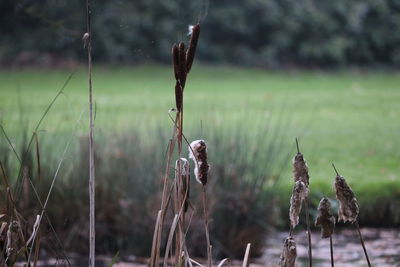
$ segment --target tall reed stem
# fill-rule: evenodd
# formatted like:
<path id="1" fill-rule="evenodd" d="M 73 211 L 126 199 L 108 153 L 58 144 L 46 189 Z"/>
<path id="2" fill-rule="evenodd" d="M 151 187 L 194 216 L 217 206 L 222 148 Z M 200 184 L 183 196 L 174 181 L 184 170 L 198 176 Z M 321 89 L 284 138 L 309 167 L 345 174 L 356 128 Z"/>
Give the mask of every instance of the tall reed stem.
<path id="1" fill-rule="evenodd" d="M 207 186 L 203 185 L 202 197 L 203 201 L 203 208 L 204 216 L 205 230 L 207 246 L 207 267 L 212 267 L 212 249 L 210 241 L 208 223 L 208 211 L 206 193 L 206 187 Z"/>
<path id="2" fill-rule="evenodd" d="M 330 237 L 330 249 L 331 263 L 331 267 L 334 267 L 334 262 L 333 247 L 333 243 L 332 234 Z"/>
<path id="3" fill-rule="evenodd" d="M 311 234 L 310 230 L 309 207 L 309 201 L 308 196 L 305 200 L 305 204 L 306 218 L 307 229 L 308 243 L 308 250 L 309 262 L 309 266 L 312 267 L 312 251 Z"/>
<path id="4" fill-rule="evenodd" d="M 371 267 L 371 265 L 364 242 L 360 229 L 359 225 L 357 221 L 355 221 L 354 225 L 355 225 L 359 236 L 360 242 L 362 246 L 367 262 L 369 267 Z"/>
<path id="5" fill-rule="evenodd" d="M 92 64 L 91 27 L 91 11 L 90 0 L 86 0 L 87 12 L 87 40 L 88 62 L 88 78 L 89 100 L 89 165 L 89 218 L 90 216 L 89 225 L 89 267 L 95 267 L 95 173 L 94 158 L 93 135 L 93 112 L 92 89 Z"/>

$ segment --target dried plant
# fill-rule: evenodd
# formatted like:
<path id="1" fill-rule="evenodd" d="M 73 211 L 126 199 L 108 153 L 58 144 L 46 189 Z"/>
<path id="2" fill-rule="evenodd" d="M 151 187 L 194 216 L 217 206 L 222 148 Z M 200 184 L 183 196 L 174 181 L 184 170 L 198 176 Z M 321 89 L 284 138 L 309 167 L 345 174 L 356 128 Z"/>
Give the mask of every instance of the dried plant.
<path id="1" fill-rule="evenodd" d="M 334 185 L 336 193 L 336 197 L 339 201 L 338 220 L 345 222 L 356 222 L 359 212 L 359 207 L 353 191 L 347 183 L 344 177 L 338 174 L 335 178 L 335 183 Z"/>
<path id="2" fill-rule="evenodd" d="M 179 208 L 183 205 L 183 212 L 187 212 L 189 204 L 190 186 L 190 168 L 188 160 L 185 158 L 181 158 L 176 161 L 175 170 L 175 178 L 178 185 L 179 190 L 178 194 L 179 194 L 178 198 Z"/>
<path id="3" fill-rule="evenodd" d="M 310 227 L 309 202 L 308 198 L 309 192 L 309 178 L 308 167 L 303 155 L 300 151 L 298 141 L 296 137 L 297 153 L 293 160 L 293 175 L 295 183 L 301 181 L 306 186 L 307 190 L 304 190 L 304 197 L 306 217 L 307 232 L 308 242 L 308 248 L 309 266 L 312 267 L 312 245 Z M 294 209 L 293 215 L 293 219 L 291 215 L 291 233 L 294 228 L 298 223 L 298 214 L 300 213 L 301 207 L 301 201 L 296 200 L 298 201 L 293 204 L 299 204 L 300 207 L 293 207 L 298 209 L 298 213 L 296 215 L 296 209 Z M 292 215 L 292 212 L 289 213 Z M 291 207 L 292 208 L 292 204 Z"/>
<path id="4" fill-rule="evenodd" d="M 190 145 L 189 152 L 189 158 L 190 158 L 194 161 L 195 165 L 194 173 L 196 179 L 200 184 L 205 185 L 207 184 L 209 170 L 209 166 L 207 160 L 207 149 L 206 144 L 204 140 L 195 140 L 197 141 L 193 141 Z"/>
<path id="5" fill-rule="evenodd" d="M 294 182 L 301 181 L 305 183 L 308 188 L 309 185 L 309 179 L 308 166 L 306 162 L 302 153 L 300 153 L 300 152 L 297 139 L 296 140 L 297 149 L 297 153 L 296 155 L 293 159 L 293 172 Z"/>
<path id="6" fill-rule="evenodd" d="M 329 238 L 330 240 L 330 246 L 331 262 L 331 266 L 334 267 L 333 246 L 332 235 L 334 230 L 335 224 L 335 217 L 332 215 L 331 210 L 331 206 L 330 201 L 326 198 L 325 197 L 321 199 L 321 200 L 318 207 L 318 213 L 317 218 L 315 224 L 317 226 L 321 226 L 321 237 L 324 238 Z"/>
<path id="7" fill-rule="evenodd" d="M 289 215 L 291 224 L 291 228 L 294 229 L 297 225 L 299 222 L 299 214 L 300 214 L 303 202 L 306 197 L 308 193 L 308 189 L 304 182 L 303 182 L 299 180 L 295 183 L 290 201 L 290 206 Z"/>
<path id="8" fill-rule="evenodd" d="M 280 258 L 280 264 L 278 264 L 282 267 L 294 267 L 296 264 L 296 259 L 297 255 L 296 244 L 293 238 L 294 237 L 288 236 L 284 241 L 283 249 Z"/>
<path id="9" fill-rule="evenodd" d="M 7 233 L 7 234 L 6 257 L 7 255 L 6 261 L 9 266 L 13 266 L 17 259 L 19 238 L 20 226 L 18 222 L 18 221 L 13 220 L 9 225 L 9 227 Z"/>
<path id="10" fill-rule="evenodd" d="M 339 202 L 339 208 L 338 215 L 339 221 L 348 222 L 346 221 L 353 223 L 356 227 L 363 250 L 369 267 L 371 266 L 369 258 L 364 242 L 360 229 L 357 219 L 359 212 L 359 207 L 354 193 L 344 178 L 344 177 L 339 174 L 333 162 L 332 165 L 336 173 L 335 182 L 334 187 L 335 185 L 336 197 Z"/>
<path id="11" fill-rule="evenodd" d="M 317 226 L 321 226 L 321 237 L 323 238 L 327 238 L 332 236 L 335 225 L 335 218 L 331 213 L 331 206 L 330 201 L 326 198 L 325 197 L 321 199 L 321 200 L 318 207 L 318 213 L 317 218 L 315 224 Z"/>

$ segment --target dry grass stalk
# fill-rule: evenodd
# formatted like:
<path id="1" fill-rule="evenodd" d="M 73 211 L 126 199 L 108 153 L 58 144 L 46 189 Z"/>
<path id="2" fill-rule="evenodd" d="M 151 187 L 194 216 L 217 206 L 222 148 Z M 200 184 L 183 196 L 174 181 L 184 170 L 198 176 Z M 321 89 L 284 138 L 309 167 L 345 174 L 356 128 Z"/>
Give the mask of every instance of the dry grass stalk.
<path id="1" fill-rule="evenodd" d="M 187 212 L 189 204 L 190 186 L 190 168 L 188 160 L 185 158 L 181 158 L 176 161 L 175 170 L 175 178 L 177 182 L 178 186 L 178 196 L 179 210 L 183 205 L 183 212 Z"/>
<path id="2" fill-rule="evenodd" d="M 339 202 L 338 220 L 340 221 L 353 223 L 356 227 L 363 250 L 369 267 L 371 266 L 368 254 L 365 245 L 360 229 L 357 219 L 359 212 L 359 207 L 354 193 L 344 178 L 344 177 L 339 174 L 333 162 L 332 165 L 336 173 L 335 182 L 334 187 L 335 185 L 336 197 Z"/>
<path id="3" fill-rule="evenodd" d="M 203 185 L 207 184 L 209 170 L 209 166 L 207 160 L 207 149 L 206 144 L 204 140 L 195 140 L 197 141 L 193 141 L 190 145 L 189 152 L 189 158 L 190 158 L 194 161 L 195 165 L 194 174 L 195 172 L 195 177 L 198 182 Z"/>
<path id="4" fill-rule="evenodd" d="M 307 226 L 308 248 L 309 266 L 312 267 L 312 247 L 310 227 L 309 203 L 308 197 L 309 193 L 309 178 L 308 167 L 306 162 L 299 148 L 298 139 L 296 138 L 297 153 L 293 160 L 293 173 L 295 184 L 299 181 L 303 182 L 307 188 L 304 199 L 305 199 L 306 224 Z M 290 233 L 292 233 L 294 227 L 292 222 L 292 227 Z M 297 224 L 298 222 L 298 216 L 297 218 Z M 296 217 L 293 218 L 294 220 Z M 301 205 L 300 208 L 301 210 Z"/>
<path id="5" fill-rule="evenodd" d="M 244 258 L 243 262 L 242 267 L 249 267 L 249 259 L 250 253 L 251 243 L 248 243 L 246 247 L 245 255 Z"/>
<path id="6" fill-rule="evenodd" d="M 321 199 L 321 200 L 318 207 L 318 213 L 317 218 L 315 224 L 317 226 L 321 226 L 321 237 L 323 238 L 327 238 L 332 236 L 334 230 L 335 224 L 335 217 L 332 215 L 331 210 L 331 206 L 330 201 L 326 198 L 325 197 Z"/>
<path id="7" fill-rule="evenodd" d="M 280 267 L 295 267 L 296 265 L 296 259 L 297 255 L 296 244 L 294 240 L 291 236 L 288 236 L 284 241 L 283 249 L 280 258 Z"/>
<path id="8" fill-rule="evenodd" d="M 87 31 L 84 36 L 84 38 L 86 34 L 87 43 L 88 67 L 88 79 L 89 101 L 89 267 L 95 267 L 95 175 L 94 156 L 93 133 L 94 123 L 93 112 L 92 89 L 92 46 L 91 42 L 92 38 L 91 25 L 91 5 L 90 0 L 86 0 L 87 22 Z"/>
<path id="9" fill-rule="evenodd" d="M 289 215 L 291 223 L 291 228 L 293 229 L 298 225 L 299 221 L 299 215 L 301 211 L 302 205 L 303 202 L 308 193 L 308 189 L 306 185 L 301 181 L 297 181 L 294 186 L 293 189 L 292 195 L 290 201 L 290 206 Z"/>

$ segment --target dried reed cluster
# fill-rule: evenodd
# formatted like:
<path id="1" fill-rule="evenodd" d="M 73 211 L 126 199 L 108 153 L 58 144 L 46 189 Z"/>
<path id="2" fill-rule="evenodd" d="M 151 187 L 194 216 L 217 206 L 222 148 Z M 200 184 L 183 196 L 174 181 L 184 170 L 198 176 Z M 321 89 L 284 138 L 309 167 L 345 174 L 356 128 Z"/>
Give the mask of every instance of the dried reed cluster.
<path id="1" fill-rule="evenodd" d="M 332 215 L 331 210 L 331 206 L 330 201 L 326 198 L 325 197 L 321 199 L 321 200 L 318 207 L 318 213 L 317 218 L 315 224 L 317 226 L 321 226 L 321 236 L 322 238 L 326 238 L 330 237 L 333 233 L 335 225 L 335 217 Z"/>
<path id="2" fill-rule="evenodd" d="M 293 159 L 293 174 L 294 180 L 295 182 L 300 181 L 304 182 L 307 187 L 309 186 L 309 180 L 308 167 L 306 161 L 305 161 L 302 153 L 298 152 L 294 158 Z"/>
<path id="3" fill-rule="evenodd" d="M 336 196 L 339 202 L 338 218 L 339 222 L 341 220 L 344 222 L 356 222 L 359 212 L 359 207 L 357 201 L 353 192 L 349 185 L 347 183 L 343 176 L 342 176 L 337 173 L 334 186 L 335 186 Z"/>
<path id="4" fill-rule="evenodd" d="M 178 184 L 177 188 L 179 188 L 179 204 L 184 206 L 183 212 L 187 212 L 189 203 L 190 187 L 190 168 L 188 160 L 185 158 L 180 158 L 176 161 L 175 168 L 175 177 L 176 181 Z"/>
<path id="5" fill-rule="evenodd" d="M 282 252 L 280 258 L 280 266 L 283 267 L 294 267 L 296 264 L 296 259 L 297 255 L 296 244 L 293 238 L 293 237 L 288 236 L 284 241 L 284 244 Z"/>
<path id="6" fill-rule="evenodd" d="M 203 185 L 207 184 L 209 170 L 209 166 L 207 160 L 207 149 L 206 144 L 204 140 L 196 140 L 191 143 L 189 147 L 189 157 L 194 161 L 195 165 L 194 173 L 197 181 Z"/>
<path id="7" fill-rule="evenodd" d="M 199 37 L 200 33 L 200 25 L 198 24 L 192 27 L 191 38 L 189 42 L 188 49 L 186 50 L 185 45 L 182 41 L 178 45 L 174 44 L 172 48 L 173 61 L 175 80 L 176 78 L 175 91 L 176 107 L 179 112 L 181 112 L 183 107 L 183 92 L 185 87 L 187 74 L 190 72 L 193 63 Z"/>

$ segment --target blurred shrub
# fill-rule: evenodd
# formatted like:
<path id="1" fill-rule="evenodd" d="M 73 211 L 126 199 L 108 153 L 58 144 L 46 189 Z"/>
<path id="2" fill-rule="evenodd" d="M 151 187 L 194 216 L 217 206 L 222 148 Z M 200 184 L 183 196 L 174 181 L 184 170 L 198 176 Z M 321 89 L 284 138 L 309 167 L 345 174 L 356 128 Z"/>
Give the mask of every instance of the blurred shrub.
<path id="1" fill-rule="evenodd" d="M 152 60 L 170 63 L 170 50 L 172 43 L 185 38 L 187 25 L 196 23 L 199 19 L 203 25 L 198 57 L 203 61 L 254 66 L 281 67 L 292 66 L 312 67 L 316 66 L 331 67 L 358 65 L 383 65 L 396 67 L 400 66 L 400 3 L 396 0 L 341 0 L 335 1 L 295 0 L 246 0 L 235 3 L 227 0 L 213 1 L 206 0 L 196 1 L 171 0 L 161 1 L 150 0 L 130 1 L 126 0 L 106 1 L 93 1 L 93 27 L 94 57 L 97 62 L 131 63 Z M 19 1 L 5 0 L 0 3 L 0 33 L 3 37 L 0 46 L 0 57 L 5 65 L 23 63 L 27 57 L 40 62 L 43 56 L 28 56 L 25 51 L 37 53 L 49 53 L 60 57 L 83 58 L 84 51 L 80 40 L 85 28 L 85 3 L 77 0 L 43 1 Z"/>

